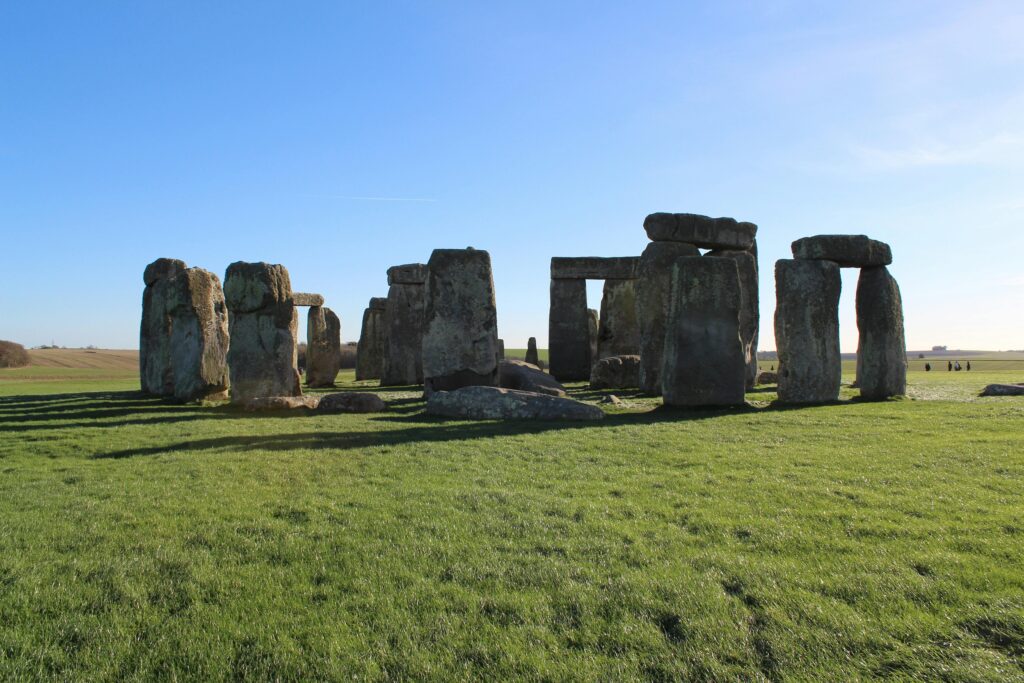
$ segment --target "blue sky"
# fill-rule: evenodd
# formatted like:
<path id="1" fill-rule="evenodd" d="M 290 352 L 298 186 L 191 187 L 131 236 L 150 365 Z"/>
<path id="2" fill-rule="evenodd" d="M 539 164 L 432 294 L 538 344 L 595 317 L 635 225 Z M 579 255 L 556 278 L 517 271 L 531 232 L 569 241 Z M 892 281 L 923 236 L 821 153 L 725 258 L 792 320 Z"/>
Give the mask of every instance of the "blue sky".
<path id="1" fill-rule="evenodd" d="M 641 223 L 650 211 L 681 211 L 737 217 L 760 225 L 762 349 L 773 349 L 774 264 L 798 237 L 822 233 L 864 233 L 891 243 L 905 306 L 909 347 L 1024 349 L 1024 2 L 779 2 L 635 3 L 186 3 L 3 3 L 0 11 L 0 338 L 37 344 L 137 347 L 143 267 L 158 256 L 173 256 L 222 274 L 232 260 L 262 260 L 286 264 L 296 290 L 321 292 L 342 318 L 343 338 L 354 339 L 368 298 L 385 295 L 388 265 L 427 260 L 432 248 L 473 246 L 491 251 L 501 334 L 511 348 L 546 339 L 550 256 L 639 254 L 647 242 Z M 844 351 L 857 347 L 853 307 L 856 272 L 845 272 L 841 325 Z M 593 285 L 590 305 L 598 308 L 600 287 Z"/>

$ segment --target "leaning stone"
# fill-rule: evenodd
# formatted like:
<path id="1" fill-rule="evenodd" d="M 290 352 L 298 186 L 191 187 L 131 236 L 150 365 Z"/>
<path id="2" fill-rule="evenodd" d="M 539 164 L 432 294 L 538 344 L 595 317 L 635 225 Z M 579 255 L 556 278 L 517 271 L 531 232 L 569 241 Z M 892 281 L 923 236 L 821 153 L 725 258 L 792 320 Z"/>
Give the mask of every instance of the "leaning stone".
<path id="1" fill-rule="evenodd" d="M 421 285 L 425 283 L 427 278 L 427 264 L 413 263 L 390 267 L 387 271 L 387 280 L 389 286 L 397 284 L 417 285 Z"/>
<path id="2" fill-rule="evenodd" d="M 841 280 L 838 264 L 828 260 L 784 260 L 777 261 L 775 270 L 777 302 L 775 316 L 775 332 L 779 363 L 778 396 L 782 403 L 820 403 L 838 400 L 841 380 L 841 359 L 839 345 L 838 305 L 841 289 Z"/>
<path id="3" fill-rule="evenodd" d="M 146 286 L 144 290 L 140 331 L 140 351 L 139 355 L 141 388 L 144 393 L 156 396 L 173 396 L 174 386 L 170 357 L 171 320 L 166 310 L 170 279 L 188 268 L 182 260 L 161 258 L 146 266 L 143 277 Z"/>
<path id="4" fill-rule="evenodd" d="M 227 356 L 229 349 L 229 328 L 228 315 L 220 280 L 215 274 L 200 268 L 190 268 L 168 280 L 167 313 L 171 321 L 170 350 L 170 362 L 173 381 L 173 396 L 180 401 L 210 400 L 227 398 L 229 379 Z"/>
<path id="5" fill-rule="evenodd" d="M 321 294 L 305 293 L 292 293 L 292 299 L 293 305 L 297 306 L 312 307 L 316 307 L 323 306 L 324 302 L 324 298 Z"/>
<path id="6" fill-rule="evenodd" d="M 551 279 L 603 280 L 612 279 L 635 279 L 638 275 L 639 262 L 637 257 L 552 257 L 551 262 Z"/>
<path id="7" fill-rule="evenodd" d="M 747 364 L 746 385 L 748 389 L 753 388 L 757 375 L 757 349 L 759 326 L 759 275 L 755 251 L 721 250 L 708 252 L 707 256 L 734 259 L 737 265 L 740 281 L 741 298 L 740 307 L 740 332 Z"/>
<path id="8" fill-rule="evenodd" d="M 386 331 L 387 327 L 386 314 L 387 298 L 371 298 L 369 307 L 364 310 L 359 341 L 357 345 L 356 360 L 356 381 L 362 381 L 381 378 L 383 373 L 387 338 Z"/>
<path id="9" fill-rule="evenodd" d="M 903 311 L 899 284 L 883 266 L 861 269 L 856 294 L 856 308 L 859 342 L 857 361 L 857 382 L 862 399 L 877 400 L 905 394 L 907 366 Z"/>
<path id="10" fill-rule="evenodd" d="M 451 391 L 438 391 L 428 396 L 426 413 L 448 417 L 486 420 L 491 419 L 574 420 L 600 420 L 605 417 L 601 408 L 570 399 L 535 393 L 494 387 L 473 386 Z"/>
<path id="11" fill-rule="evenodd" d="M 499 364 L 499 387 L 546 394 L 556 396 L 565 396 L 566 392 L 563 385 L 550 375 L 542 371 L 539 367 L 520 360 L 502 360 Z"/>
<path id="12" fill-rule="evenodd" d="M 861 268 L 891 265 L 892 261 L 891 249 L 888 244 L 871 239 L 864 235 L 818 235 L 797 240 L 792 243 L 792 252 L 795 259 L 808 259 L 827 260 L 835 262 L 841 267 L 852 267 Z"/>
<path id="13" fill-rule="evenodd" d="M 561 381 L 573 381 L 586 379 L 589 375 L 592 360 L 587 303 L 586 280 L 572 280 L 552 279 L 550 286 L 549 331 L 549 366 L 551 374 Z"/>
<path id="14" fill-rule="evenodd" d="M 329 308 L 313 305 L 309 310 L 307 321 L 306 382 L 309 387 L 327 387 L 334 386 L 337 375 L 341 367 L 341 327 L 339 317 Z"/>
<path id="15" fill-rule="evenodd" d="M 242 407 L 248 411 L 266 411 L 303 409 L 314 410 L 318 407 L 319 397 L 310 395 L 308 396 L 289 396 L 255 397 L 241 402 Z"/>
<path id="16" fill-rule="evenodd" d="M 429 260 L 426 288 L 425 322 L 422 351 L 425 392 L 449 390 L 472 385 L 493 386 L 497 384 L 497 321 L 492 269 L 489 252 L 473 249 L 436 249 Z"/>
<path id="17" fill-rule="evenodd" d="M 621 355 L 603 358 L 594 365 L 590 380 L 590 387 L 594 389 L 614 389 L 635 388 L 639 386 L 640 356 L 636 355 Z"/>
<path id="18" fill-rule="evenodd" d="M 370 413 L 387 411 L 387 404 L 376 394 L 365 392 L 343 392 L 324 395 L 320 399 L 316 411 L 326 413 Z"/>
<path id="19" fill-rule="evenodd" d="M 635 280 L 605 280 L 601 304 L 599 324 L 597 354 L 592 358 L 595 362 L 605 357 L 639 354 L 640 336 L 637 318 Z"/>
<path id="20" fill-rule="evenodd" d="M 526 363 L 539 367 L 539 359 L 536 338 L 531 336 L 528 340 L 528 346 L 525 359 Z"/>
<path id="21" fill-rule="evenodd" d="M 1024 396 L 1024 384 L 990 384 L 985 387 L 979 396 Z"/>
<path id="22" fill-rule="evenodd" d="M 381 378 L 381 386 L 401 386 L 423 384 L 422 348 L 424 328 L 425 288 L 422 283 L 401 283 L 391 276 L 394 269 L 389 269 L 389 281 L 393 281 L 389 288 L 387 308 L 385 314 L 385 349 L 383 367 Z M 413 266 L 402 266 L 398 268 L 410 268 Z M 422 266 L 423 275 L 427 267 Z"/>
<path id="23" fill-rule="evenodd" d="M 664 405 L 689 407 L 738 405 L 744 403 L 747 365 L 740 332 L 741 291 L 737 264 L 733 259 L 696 257 L 684 257 L 677 260 L 673 268 L 672 293 L 665 339 L 662 378 Z"/>
<path id="24" fill-rule="evenodd" d="M 704 249 L 733 249 L 746 250 L 751 248 L 757 231 L 757 225 L 747 222 L 739 222 L 729 217 L 715 218 L 701 215 L 685 213 L 655 213 L 647 216 L 643 225 L 649 238 L 654 241 L 666 241 L 688 243 Z"/>
<path id="25" fill-rule="evenodd" d="M 672 266 L 679 257 L 698 256 L 700 252 L 695 245 L 676 242 L 653 242 L 648 244 L 640 258 L 639 278 L 636 285 L 637 313 L 640 332 L 640 388 L 649 395 L 660 396 L 662 392 L 661 374 L 666 325 L 671 287 Z"/>

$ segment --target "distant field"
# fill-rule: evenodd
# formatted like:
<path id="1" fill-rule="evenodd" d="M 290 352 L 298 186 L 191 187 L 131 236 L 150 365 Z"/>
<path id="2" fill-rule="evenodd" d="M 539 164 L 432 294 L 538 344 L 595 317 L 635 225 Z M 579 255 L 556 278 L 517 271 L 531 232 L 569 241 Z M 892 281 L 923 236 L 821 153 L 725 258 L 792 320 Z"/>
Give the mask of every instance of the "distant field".
<path id="1" fill-rule="evenodd" d="M 29 351 L 31 366 L 38 367 L 112 370 L 127 370 L 138 371 L 139 355 L 138 350 L 77 349 L 38 349 Z"/>

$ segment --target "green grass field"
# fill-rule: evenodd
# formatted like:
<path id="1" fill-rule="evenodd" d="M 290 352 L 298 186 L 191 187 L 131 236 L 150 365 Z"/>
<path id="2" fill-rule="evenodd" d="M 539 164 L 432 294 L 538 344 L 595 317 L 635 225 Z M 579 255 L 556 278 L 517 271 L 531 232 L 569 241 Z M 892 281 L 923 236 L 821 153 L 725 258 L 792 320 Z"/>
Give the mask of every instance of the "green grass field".
<path id="1" fill-rule="evenodd" d="M 886 678 L 994 681 L 1024 680 L 1024 398 L 977 399 L 979 388 L 990 381 L 1024 381 L 1024 370 L 912 373 L 908 399 L 791 409 L 773 407 L 771 390 L 752 391 L 749 410 L 672 412 L 628 391 L 603 423 L 464 422 L 426 417 L 416 390 L 383 390 L 391 411 L 380 415 L 245 414 L 226 407 L 174 405 L 140 396 L 134 374 L 101 369 L 55 375 L 31 368 L 0 372 L 0 680 L 21 680 L 844 680 Z M 572 393 L 586 401 L 602 396 L 580 385 Z M 343 389 L 368 388 L 346 376 Z"/>

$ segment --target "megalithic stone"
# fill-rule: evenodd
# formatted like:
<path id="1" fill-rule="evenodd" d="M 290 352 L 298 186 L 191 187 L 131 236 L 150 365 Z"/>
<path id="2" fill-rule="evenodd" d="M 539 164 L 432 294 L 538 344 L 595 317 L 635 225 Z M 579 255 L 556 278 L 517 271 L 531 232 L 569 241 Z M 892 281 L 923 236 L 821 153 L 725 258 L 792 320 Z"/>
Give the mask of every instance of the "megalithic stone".
<path id="1" fill-rule="evenodd" d="M 220 280 L 215 274 L 200 268 L 189 268 L 168 280 L 167 312 L 171 320 L 170 353 L 174 397 L 181 401 L 228 398 L 229 378 L 227 356 L 229 348 L 229 331 L 228 314 Z"/>
<path id="2" fill-rule="evenodd" d="M 357 345 L 356 376 L 357 381 L 380 379 L 383 373 L 385 350 L 387 340 L 386 325 L 387 298 L 375 297 L 370 300 L 369 305 L 364 311 L 359 341 Z"/>
<path id="3" fill-rule="evenodd" d="M 539 359 L 536 338 L 531 336 L 528 340 L 528 345 L 526 353 L 525 361 L 536 366 L 539 366 Z"/>
<path id="4" fill-rule="evenodd" d="M 498 358 L 499 362 L 505 359 L 505 347 L 503 339 L 499 338 L 497 342 L 498 349 L 497 347 Z"/>
<path id="5" fill-rule="evenodd" d="M 144 393 L 156 396 L 172 396 L 175 391 L 170 359 L 171 322 L 167 310 L 169 280 L 188 268 L 183 261 L 176 259 L 160 258 L 149 264 L 144 271 L 144 288 L 140 332 L 140 352 L 139 356 L 141 389 Z"/>
<path id="6" fill-rule="evenodd" d="M 747 366 L 740 326 L 741 290 L 737 261 L 733 259 L 692 256 L 679 258 L 673 267 L 672 286 L 663 357 L 662 388 L 665 405 L 690 407 L 738 405 L 744 403 Z"/>
<path id="7" fill-rule="evenodd" d="M 498 382 L 498 366 L 497 321 L 492 269 L 489 252 L 472 249 L 438 249 L 433 251 L 428 263 L 423 350 L 424 389 L 427 394 L 475 385 L 496 386 Z"/>
<path id="8" fill-rule="evenodd" d="M 590 363 L 592 372 L 593 364 L 597 361 L 598 347 L 598 341 L 600 325 L 600 318 L 597 309 L 588 309 L 588 331 L 589 353 Z M 587 379 L 591 376 L 588 374 Z"/>
<path id="9" fill-rule="evenodd" d="M 329 307 L 313 306 L 309 310 L 307 320 L 306 382 L 309 387 L 333 387 L 341 365 L 341 326 L 339 318 Z"/>
<path id="10" fill-rule="evenodd" d="M 561 382 L 589 379 L 591 364 L 591 351 L 589 327 L 589 318 L 585 280 L 552 279 L 550 287 L 549 331 L 549 372 Z"/>
<path id="11" fill-rule="evenodd" d="M 228 355 L 232 403 L 243 404 L 254 398 L 301 395 L 300 377 L 297 368 L 297 343 L 298 315 L 293 303 L 290 279 L 285 267 L 276 264 L 237 262 L 228 266 L 224 283 L 224 294 L 229 313 L 230 345 Z"/>
<path id="12" fill-rule="evenodd" d="M 907 365 L 902 303 L 899 285 L 885 266 L 861 269 L 856 294 L 856 309 L 859 337 L 857 382 L 862 399 L 877 400 L 905 394 Z"/>
<path id="13" fill-rule="evenodd" d="M 653 242 L 648 244 L 640 258 L 639 277 L 636 283 L 636 296 L 637 316 L 640 333 L 640 387 L 648 395 L 662 395 L 661 376 L 666 325 L 671 288 L 672 268 L 676 260 L 681 257 L 701 255 L 695 245 L 679 242 Z"/>
<path id="14" fill-rule="evenodd" d="M 593 358 L 594 363 L 603 358 L 622 355 L 639 355 L 639 326 L 637 320 L 635 280 L 605 280 L 600 312 L 597 355 Z"/>
<path id="15" fill-rule="evenodd" d="M 838 400 L 841 380 L 841 360 L 839 344 L 838 306 L 841 290 L 840 268 L 835 262 L 822 260 L 783 260 L 777 261 L 775 270 L 777 302 L 775 316 L 775 332 L 780 368 L 778 383 L 778 399 L 784 403 L 820 403 Z"/>
<path id="16" fill-rule="evenodd" d="M 424 264 L 408 264 L 388 269 L 388 279 L 390 283 L 387 308 L 385 314 L 386 335 L 384 360 L 381 381 L 381 386 L 394 386 L 415 385 L 423 383 L 422 345 L 423 341 L 425 302 L 425 283 L 428 267 Z"/>
<path id="17" fill-rule="evenodd" d="M 759 317 L 758 269 L 755 253 L 751 251 L 727 250 L 716 250 L 708 253 L 707 257 L 732 258 L 737 264 L 740 282 L 740 327 L 747 364 L 746 386 L 748 390 L 755 386 L 757 371 L 757 359 L 756 354 L 758 337 Z"/>

